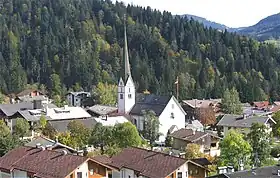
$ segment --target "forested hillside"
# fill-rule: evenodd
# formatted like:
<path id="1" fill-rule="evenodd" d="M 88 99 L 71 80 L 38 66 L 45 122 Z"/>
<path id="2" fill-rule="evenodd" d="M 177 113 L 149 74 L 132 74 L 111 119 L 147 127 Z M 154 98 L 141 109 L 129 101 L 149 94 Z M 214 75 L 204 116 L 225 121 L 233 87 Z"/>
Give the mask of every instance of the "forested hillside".
<path id="1" fill-rule="evenodd" d="M 123 15 L 127 12 L 127 20 L 128 40 L 133 79 L 137 82 L 138 91 L 141 92 L 146 89 L 153 93 L 168 94 L 175 91 L 174 83 L 177 75 L 179 76 L 180 99 L 220 97 L 224 90 L 234 86 L 238 89 L 242 101 L 248 101 L 266 99 L 270 95 L 277 100 L 280 87 L 280 72 L 279 68 L 280 56 L 279 51 L 271 44 L 263 44 L 251 39 L 226 32 L 221 33 L 216 30 L 205 28 L 197 22 L 185 19 L 179 16 L 174 17 L 171 13 L 155 11 L 149 8 L 144 8 L 133 6 L 126 7 L 121 3 L 112 4 L 110 0 L 10 0 L 0 2 L 1 13 L 0 18 L 0 87 L 3 93 L 17 92 L 23 89 L 27 83 L 39 83 L 44 84 L 52 91 L 60 92 L 60 88 L 69 88 L 78 83 L 87 91 L 99 82 L 106 82 L 116 84 L 119 77 L 123 72 L 122 66 L 123 28 Z M 53 84 L 59 84 L 61 80 L 62 86 Z"/>

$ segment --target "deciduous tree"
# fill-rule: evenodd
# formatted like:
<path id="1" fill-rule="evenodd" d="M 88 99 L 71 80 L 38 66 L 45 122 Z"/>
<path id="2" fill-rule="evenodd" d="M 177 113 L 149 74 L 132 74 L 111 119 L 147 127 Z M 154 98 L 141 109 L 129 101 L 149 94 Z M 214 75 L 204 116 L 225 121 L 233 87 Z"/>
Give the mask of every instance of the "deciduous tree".
<path id="1" fill-rule="evenodd" d="M 221 165 L 226 166 L 230 164 L 231 164 L 237 169 L 240 161 L 242 160 L 245 165 L 247 165 L 249 164 L 249 160 L 248 162 L 252 149 L 252 148 L 248 142 L 244 139 L 243 135 L 239 133 L 234 130 L 230 130 L 220 144 L 221 153 L 219 163 Z"/>
<path id="2" fill-rule="evenodd" d="M 136 127 L 130 122 L 126 122 L 124 123 L 120 123 L 115 125 L 113 129 L 113 133 L 114 139 L 115 144 L 118 145 L 119 148 L 123 148 L 135 146 L 140 146 L 142 143 L 142 139 L 139 134 Z"/>
<path id="3" fill-rule="evenodd" d="M 149 140 L 151 147 L 153 147 L 153 145 L 157 139 L 158 139 L 161 134 L 159 131 L 159 128 L 160 124 L 159 120 L 154 111 L 150 110 L 147 111 L 143 110 L 142 113 L 143 113 L 144 121 L 144 125 L 143 136 L 148 140 Z"/>

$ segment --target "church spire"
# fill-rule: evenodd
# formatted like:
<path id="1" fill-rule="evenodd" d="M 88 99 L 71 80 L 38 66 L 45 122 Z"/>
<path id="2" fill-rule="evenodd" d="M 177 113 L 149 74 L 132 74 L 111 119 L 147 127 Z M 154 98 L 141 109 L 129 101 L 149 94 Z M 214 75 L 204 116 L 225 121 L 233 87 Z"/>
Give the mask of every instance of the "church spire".
<path id="1" fill-rule="evenodd" d="M 131 77 L 131 73 L 129 59 L 128 48 L 127 41 L 126 26 L 126 13 L 124 16 L 124 46 L 123 50 L 125 51 L 123 51 L 125 66 L 125 81 L 130 75 Z"/>

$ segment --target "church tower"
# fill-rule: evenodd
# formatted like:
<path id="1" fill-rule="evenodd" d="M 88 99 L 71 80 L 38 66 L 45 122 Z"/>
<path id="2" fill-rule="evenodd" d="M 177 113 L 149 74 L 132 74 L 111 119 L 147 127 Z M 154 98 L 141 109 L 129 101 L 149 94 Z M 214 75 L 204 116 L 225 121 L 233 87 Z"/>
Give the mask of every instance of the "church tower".
<path id="1" fill-rule="evenodd" d="M 131 75 L 131 71 L 130 67 L 128 49 L 127 41 L 126 28 L 126 16 L 124 16 L 124 45 L 123 49 L 124 67 L 124 73 L 124 81 L 121 77 L 118 84 L 118 113 L 124 114 L 130 112 L 130 111 L 135 104 L 135 98 L 136 92 L 134 83 Z"/>

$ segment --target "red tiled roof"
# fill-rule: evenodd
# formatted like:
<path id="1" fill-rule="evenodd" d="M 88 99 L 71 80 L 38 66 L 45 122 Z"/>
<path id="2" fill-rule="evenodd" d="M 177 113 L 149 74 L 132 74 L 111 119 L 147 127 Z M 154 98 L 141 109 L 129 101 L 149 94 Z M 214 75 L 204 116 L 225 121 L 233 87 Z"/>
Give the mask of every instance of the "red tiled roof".
<path id="1" fill-rule="evenodd" d="M 37 177 L 46 178 L 63 178 L 65 177 L 88 159 L 88 158 L 80 156 L 72 155 L 65 155 L 61 152 L 54 151 L 50 150 L 42 150 L 39 148 L 35 148 L 24 146 L 12 150 L 5 155 L 0 159 L 0 168 L 11 170 L 12 169 L 18 169 L 34 173 Z"/>
<path id="2" fill-rule="evenodd" d="M 169 175 L 185 163 L 188 161 L 185 159 L 158 152 L 148 150 L 139 148 L 126 148 L 119 154 L 111 158 L 111 162 L 106 164 L 119 169 L 121 169 L 122 167 L 127 168 L 133 170 L 146 177 L 153 178 L 163 178 Z"/>
<path id="3" fill-rule="evenodd" d="M 92 158 L 93 160 L 103 164 L 106 164 L 111 163 L 112 159 L 111 161 L 111 158 L 110 158 L 105 155 L 97 155 L 99 156 L 95 156 Z"/>
<path id="4" fill-rule="evenodd" d="M 259 102 L 253 102 L 254 106 L 260 109 L 263 108 L 267 108 L 269 106 L 269 102 L 267 101 L 261 101 Z"/>

